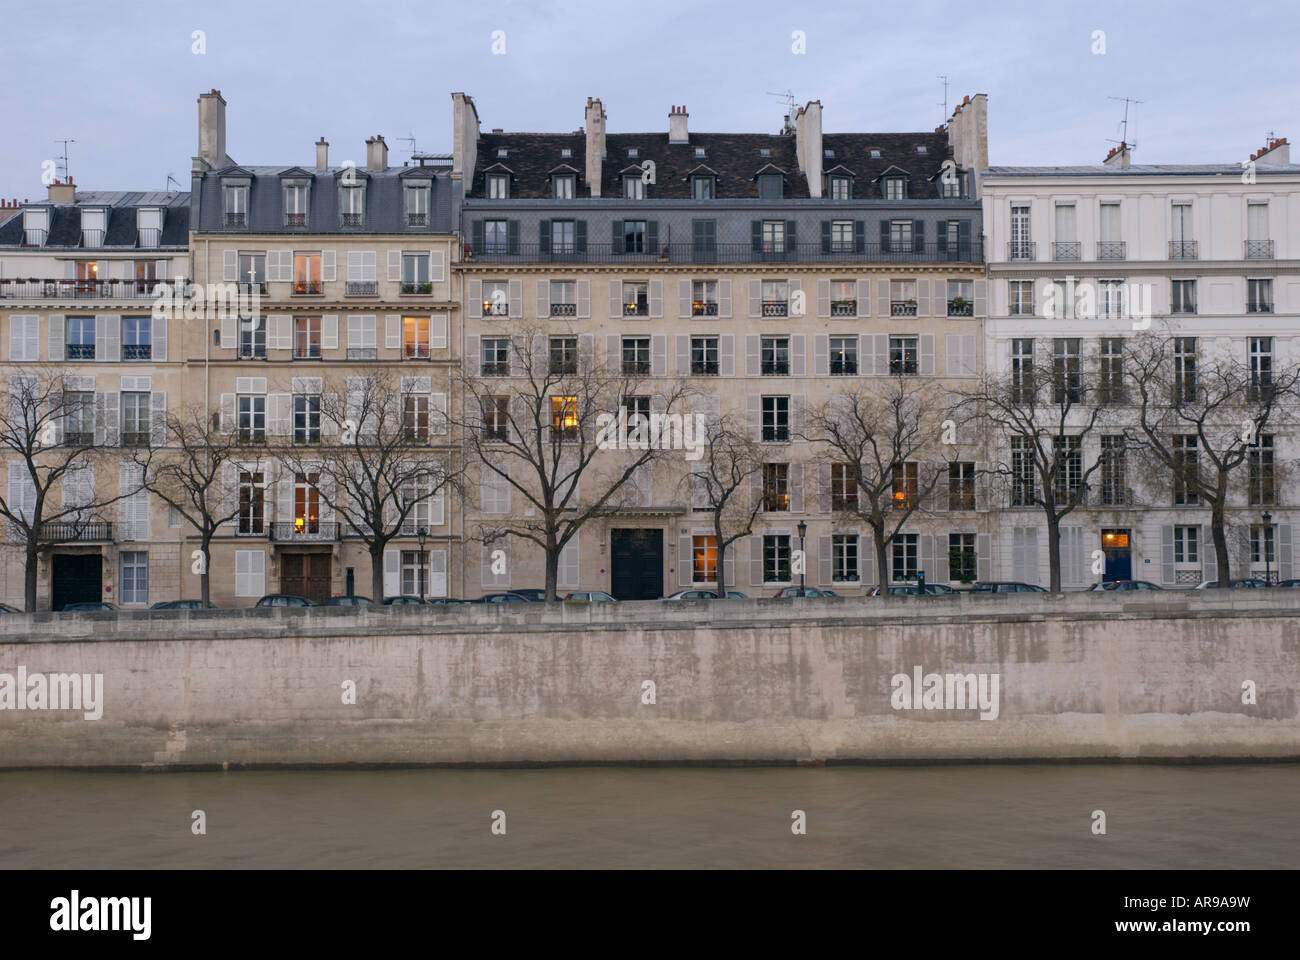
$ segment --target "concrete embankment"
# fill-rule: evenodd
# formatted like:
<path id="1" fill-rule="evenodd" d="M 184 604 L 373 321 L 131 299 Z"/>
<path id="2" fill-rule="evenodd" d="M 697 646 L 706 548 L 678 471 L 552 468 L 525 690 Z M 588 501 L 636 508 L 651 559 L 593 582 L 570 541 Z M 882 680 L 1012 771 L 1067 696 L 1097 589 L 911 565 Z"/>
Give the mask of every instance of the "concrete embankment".
<path id="1" fill-rule="evenodd" d="M 477 764 L 619 762 L 728 762 L 1300 758 L 1300 590 L 769 601 L 425 607 L 9 616 L 0 621 L 0 767 L 200 767 L 228 765 Z M 64 710 L 74 689 L 94 699 L 94 676 L 102 675 L 101 702 Z"/>

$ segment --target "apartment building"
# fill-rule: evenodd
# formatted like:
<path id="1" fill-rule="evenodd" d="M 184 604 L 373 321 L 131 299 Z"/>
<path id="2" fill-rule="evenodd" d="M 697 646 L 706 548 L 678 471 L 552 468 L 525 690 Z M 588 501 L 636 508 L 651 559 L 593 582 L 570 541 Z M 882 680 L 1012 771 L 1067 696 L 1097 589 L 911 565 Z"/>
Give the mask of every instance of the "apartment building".
<path id="1" fill-rule="evenodd" d="M 0 341 L 11 421 L 42 411 L 24 405 L 23 395 L 62 407 L 67 414 L 48 421 L 50 444 L 89 448 L 76 468 L 41 492 L 51 505 L 41 515 L 60 517 L 37 528 L 37 602 L 44 609 L 78 601 L 112 601 L 133 607 L 181 595 L 184 532 L 166 506 L 140 489 L 132 455 L 144 446 L 166 444 L 165 417 L 186 392 L 185 331 L 179 324 L 151 316 L 155 286 L 188 276 L 189 193 L 79 191 L 73 182 L 53 182 L 44 201 L 26 204 L 0 226 Z M 25 592 L 25 541 L 9 524 L 0 543 L 0 597 L 21 609 Z M 21 515 L 32 520 L 37 485 L 21 459 L 7 449 L 6 502 Z"/>
<path id="2" fill-rule="evenodd" d="M 1117 387 L 1103 429 L 1092 431 L 1070 455 L 1076 463 L 1096 462 L 1102 444 L 1136 425 L 1135 397 L 1124 394 L 1120 374 L 1124 353 L 1145 328 L 1170 338 L 1175 362 L 1189 385 L 1197 367 L 1223 358 L 1249 369 L 1251 385 L 1268 385 L 1273 372 L 1300 363 L 1300 275 L 1300 168 L 1291 164 L 1286 140 L 1272 141 L 1245 162 L 1197 165 L 1134 164 L 1131 148 L 1121 143 L 1098 166 L 992 167 L 982 175 L 990 292 L 985 348 L 993 369 L 1003 376 L 1035 363 L 1053 365 L 1075 377 L 1111 379 Z M 1206 506 L 1160 471 L 1142 476 L 1137 464 L 1118 459 L 1093 483 L 1084 507 L 1068 516 L 1062 529 L 1062 587 L 1075 589 L 1100 579 L 1143 579 L 1169 588 L 1218 577 Z M 1287 405 L 1259 438 L 1228 494 L 1232 576 L 1293 576 L 1292 514 L 1280 469 L 1296 457 L 1295 406 Z M 1047 584 L 1047 542 L 1043 513 L 1018 497 L 1011 491 L 993 502 L 994 569 L 1000 578 Z M 1066 287 L 1085 292 L 1094 307 L 1063 317 L 1044 300 L 1064 301 Z M 1016 458 L 1003 437 L 991 458 L 1006 466 Z M 1197 456 L 1194 424 L 1185 424 L 1188 455 Z M 1105 560 L 1100 574 L 1093 570 L 1092 558 L 1099 549 Z"/>
<path id="3" fill-rule="evenodd" d="M 823 446 L 806 438 L 808 415 L 840 397 L 898 375 L 953 391 L 974 382 L 983 364 L 986 282 L 978 172 L 988 165 L 985 96 L 965 100 L 946 127 L 919 133 L 831 133 L 822 130 L 822 103 L 809 101 L 774 134 L 691 132 L 686 107 L 672 107 L 665 132 L 608 133 L 605 104 L 589 98 L 582 130 L 551 134 L 483 132 L 472 98 L 454 93 L 454 171 L 465 187 L 458 220 L 465 254 L 451 266 L 463 294 L 465 376 L 499 382 L 503 399 L 519 393 L 523 372 L 509 362 L 520 330 L 534 331 L 541 355 L 645 375 L 644 396 L 624 398 L 628 407 L 649 414 L 682 382 L 694 393 L 686 408 L 737 417 L 770 458 L 748 494 L 763 501 L 751 535 L 731 546 L 723 572 L 716 568 L 716 539 L 682 477 L 692 469 L 684 458 L 662 458 L 585 526 L 559 559 L 560 590 L 606 590 L 621 598 L 655 597 L 688 587 L 726 585 L 758 597 L 801 582 L 790 557 L 803 546 L 806 583 L 853 594 L 876 582 L 870 534 L 841 510 L 857 497 Z M 946 450 L 936 443 L 930 456 L 945 463 L 945 483 L 889 545 L 886 580 L 950 579 L 949 549 L 956 546 L 987 577 L 991 534 L 975 507 L 979 438 L 966 434 Z M 543 550 L 520 536 L 482 544 L 468 560 L 465 594 L 544 585 Z M 468 530 L 531 510 L 501 477 L 485 474 L 466 504 Z M 902 496 L 908 496 L 908 465 L 902 465 Z"/>

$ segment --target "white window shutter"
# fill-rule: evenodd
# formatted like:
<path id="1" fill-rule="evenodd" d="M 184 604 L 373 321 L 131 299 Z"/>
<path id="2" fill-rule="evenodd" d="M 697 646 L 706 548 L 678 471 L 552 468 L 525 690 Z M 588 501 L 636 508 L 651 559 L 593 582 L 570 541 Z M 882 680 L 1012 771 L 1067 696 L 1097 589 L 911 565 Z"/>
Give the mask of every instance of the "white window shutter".
<path id="1" fill-rule="evenodd" d="M 48 358 L 50 362 L 61 362 L 65 360 L 65 331 L 66 317 L 62 314 L 51 314 L 49 319 L 48 350 Z"/>
<path id="2" fill-rule="evenodd" d="M 877 316 L 883 319 L 890 316 L 890 281 L 883 279 L 878 279 L 876 284 L 877 288 Z"/>
<path id="3" fill-rule="evenodd" d="M 718 317 L 724 319 L 729 319 L 732 315 L 732 279 L 723 279 L 718 281 Z"/>
<path id="4" fill-rule="evenodd" d="M 322 342 L 321 346 L 322 351 L 338 349 L 338 315 L 326 315 L 322 317 L 321 336 Z"/>
<path id="5" fill-rule="evenodd" d="M 622 280 L 613 279 L 609 281 L 609 315 L 611 319 L 620 319 L 623 315 L 622 292 Z"/>
<path id="6" fill-rule="evenodd" d="M 651 279 L 649 282 L 649 309 L 651 318 L 662 318 L 663 314 L 663 283 L 662 279 Z"/>
<path id="7" fill-rule="evenodd" d="M 401 595 L 401 583 L 400 566 L 401 560 L 400 551 L 395 549 L 385 549 L 383 559 L 384 568 L 383 579 L 385 597 Z M 382 602 L 382 598 L 373 598 L 378 602 Z"/>
<path id="8" fill-rule="evenodd" d="M 690 376 L 690 337 L 686 335 L 675 335 L 676 374 L 680 377 Z"/>
<path id="9" fill-rule="evenodd" d="M 719 375 L 725 377 L 733 377 L 735 373 L 734 342 L 734 335 L 729 334 L 719 336 Z"/>
<path id="10" fill-rule="evenodd" d="M 651 376 L 660 377 L 666 376 L 666 336 L 662 335 L 652 336 L 651 367 Z"/>
<path id="11" fill-rule="evenodd" d="M 829 375 L 829 336 L 817 333 L 814 337 L 814 355 L 813 376 L 818 377 L 825 377 Z"/>
<path id="12" fill-rule="evenodd" d="M 429 326 L 430 350 L 445 350 L 448 345 L 448 316 L 444 314 L 435 314 L 430 317 Z"/>
<path id="13" fill-rule="evenodd" d="M 445 251 L 438 249 L 430 251 L 430 271 L 429 273 L 430 281 L 436 283 L 444 282 L 446 278 L 446 260 Z"/>
<path id="14" fill-rule="evenodd" d="M 931 334 L 924 334 L 919 337 L 919 372 L 921 376 L 935 376 L 935 337 Z"/>
<path id="15" fill-rule="evenodd" d="M 678 314 L 679 318 L 690 318 L 693 314 L 692 280 L 679 277 L 678 284 Z"/>
<path id="16" fill-rule="evenodd" d="M 757 279 L 750 279 L 748 282 L 748 316 L 751 318 L 759 318 L 761 315 L 761 282 Z"/>
<path id="17" fill-rule="evenodd" d="M 385 344 L 387 349 L 401 349 L 402 345 L 402 318 L 400 314 L 388 314 L 385 316 L 386 324 L 386 333 Z"/>
<path id="18" fill-rule="evenodd" d="M 347 282 L 359 282 L 362 278 L 362 251 L 348 251 L 347 258 Z"/>
<path id="19" fill-rule="evenodd" d="M 337 252 L 333 250 L 322 251 L 322 273 L 321 278 L 323 282 L 335 282 L 337 278 Z"/>
<path id="20" fill-rule="evenodd" d="M 235 317 L 230 315 L 230 311 L 226 311 L 220 321 L 220 345 L 222 349 L 237 349 L 237 321 Z"/>
<path id="21" fill-rule="evenodd" d="M 508 281 L 509 300 L 508 315 L 512 318 L 523 318 L 522 304 L 523 292 L 523 281 L 518 279 L 512 279 Z"/>
<path id="22" fill-rule="evenodd" d="M 550 313 L 550 285 L 548 280 L 538 279 L 536 282 L 536 315 L 538 319 L 545 319 L 549 317 Z"/>
<path id="23" fill-rule="evenodd" d="M 858 279 L 856 286 L 856 309 L 858 317 L 869 317 L 871 313 L 870 289 L 871 279 Z M 886 283 L 888 281 L 878 280 L 877 283 Z"/>
<path id="24" fill-rule="evenodd" d="M 223 252 L 223 282 L 237 282 L 239 278 L 238 275 L 238 252 L 235 250 L 227 250 Z"/>
<path id="25" fill-rule="evenodd" d="M 166 422 L 167 396 L 165 392 L 157 391 L 151 393 L 151 445 L 156 446 L 166 446 Z"/>
<path id="26" fill-rule="evenodd" d="M 436 435 L 447 435 L 448 431 L 447 404 L 447 393 L 431 393 L 429 398 L 430 418 L 430 428 L 432 433 Z"/>
<path id="27" fill-rule="evenodd" d="M 557 587 L 565 589 L 575 590 L 580 587 L 580 571 L 579 556 L 580 546 L 579 539 L 576 534 L 564 547 L 561 551 L 559 561 Z"/>
<path id="28" fill-rule="evenodd" d="M 930 288 L 931 286 L 929 278 L 922 278 L 917 281 L 917 316 L 930 316 Z"/>
<path id="29" fill-rule="evenodd" d="M 372 250 L 367 251 L 362 251 L 362 280 L 368 282 L 375 282 L 377 279 L 377 252 Z"/>
<path id="30" fill-rule="evenodd" d="M 760 337 L 756 335 L 746 335 L 746 377 L 760 377 L 761 366 Z"/>
<path id="31" fill-rule="evenodd" d="M 791 376 L 802 377 L 806 375 L 806 356 L 805 335 L 800 334 L 790 337 L 790 364 Z"/>
<path id="32" fill-rule="evenodd" d="M 401 280 L 401 267 L 402 255 L 399 250 L 389 250 L 387 256 L 387 278 L 389 282 L 397 282 Z"/>
<path id="33" fill-rule="evenodd" d="M 677 562 L 677 585 L 684 588 L 691 587 L 694 583 L 693 538 L 689 535 L 678 535 Z"/>
<path id="34" fill-rule="evenodd" d="M 822 586 L 831 586 L 833 582 L 832 551 L 832 538 L 828 536 L 817 537 L 818 549 L 819 573 L 818 583 Z"/>
<path id="35" fill-rule="evenodd" d="M 579 279 L 576 285 L 577 301 L 577 318 L 590 318 L 591 314 L 591 283 L 589 279 Z"/>

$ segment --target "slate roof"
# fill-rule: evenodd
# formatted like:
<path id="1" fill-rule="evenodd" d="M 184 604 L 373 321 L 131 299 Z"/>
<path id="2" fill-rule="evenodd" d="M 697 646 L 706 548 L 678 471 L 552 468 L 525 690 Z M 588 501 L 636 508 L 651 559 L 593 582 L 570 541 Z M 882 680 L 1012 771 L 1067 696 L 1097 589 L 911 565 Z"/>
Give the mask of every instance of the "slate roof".
<path id="1" fill-rule="evenodd" d="M 162 233 L 158 247 L 145 249 L 186 248 L 188 244 L 190 196 L 187 192 L 113 191 L 77 191 L 75 204 L 28 203 L 26 208 L 43 207 L 51 211 L 49 229 L 44 249 L 138 249 L 137 213 L 142 208 L 162 207 L 163 211 Z M 108 214 L 102 247 L 82 248 L 81 209 L 107 207 Z M 24 239 L 23 217 L 21 213 L 0 224 L 0 247 L 22 247 Z"/>
<path id="2" fill-rule="evenodd" d="M 1240 176 L 1245 168 L 1239 164 L 1160 164 L 1132 165 L 1127 168 L 1099 165 L 1019 166 L 992 166 L 986 172 L 988 176 L 1001 177 L 1047 177 L 1104 176 L 1109 177 L 1165 175 L 1176 176 Z M 1300 174 L 1300 165 L 1278 165 L 1257 163 L 1254 170 L 1257 175 L 1284 174 L 1295 175 Z"/>
<path id="3" fill-rule="evenodd" d="M 602 195 L 621 198 L 621 171 L 651 159 L 655 164 L 656 182 L 645 189 L 647 198 L 691 199 L 689 175 L 703 165 L 717 174 L 716 199 L 750 199 L 759 197 L 755 176 L 769 164 L 786 172 L 786 199 L 809 198 L 807 179 L 798 167 L 795 136 L 739 133 L 690 133 L 688 143 L 670 144 L 666 133 L 608 134 L 602 169 Z M 880 186 L 873 181 L 892 166 L 908 171 L 911 178 L 909 198 L 937 198 L 936 182 L 944 159 L 951 157 L 945 132 L 856 134 L 823 134 L 823 149 L 833 151 L 834 156 L 823 158 L 823 171 L 840 165 L 854 175 L 854 198 L 881 198 Z M 582 132 L 565 134 L 521 133 L 480 133 L 474 177 L 468 197 L 486 198 L 486 172 L 498 164 L 512 172 L 511 198 L 542 199 L 551 197 L 550 173 L 563 162 L 579 169 L 579 196 L 585 196 L 586 137 Z M 573 151 L 570 158 L 561 157 L 564 147 Z M 871 158 L 871 149 L 880 150 L 880 158 Z M 628 157 L 629 147 L 637 149 L 636 157 Z M 926 147 L 926 154 L 917 153 L 918 145 Z M 508 152 L 504 158 L 497 155 L 502 147 Z"/>

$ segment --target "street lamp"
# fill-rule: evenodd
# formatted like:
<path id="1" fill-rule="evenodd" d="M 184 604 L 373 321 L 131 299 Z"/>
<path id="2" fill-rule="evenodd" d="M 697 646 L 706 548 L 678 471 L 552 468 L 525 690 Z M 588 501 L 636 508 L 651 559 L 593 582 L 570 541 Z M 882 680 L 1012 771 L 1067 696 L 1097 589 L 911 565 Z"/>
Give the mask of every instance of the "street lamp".
<path id="1" fill-rule="evenodd" d="M 420 572 L 420 602 L 424 604 L 427 578 L 427 555 L 425 548 L 428 531 L 426 527 L 420 526 L 417 532 L 420 550 L 420 559 L 418 569 Z"/>
<path id="2" fill-rule="evenodd" d="M 801 571 L 801 579 L 800 596 L 804 595 L 806 578 L 806 554 L 804 550 L 804 541 L 807 528 L 806 522 L 802 520 L 797 524 L 797 529 L 800 539 Z"/>
<path id="3" fill-rule="evenodd" d="M 1264 511 L 1263 518 L 1264 527 L 1261 533 L 1261 548 L 1264 554 L 1266 569 L 1266 586 L 1271 585 L 1270 542 L 1269 535 L 1272 517 L 1270 512 Z"/>

